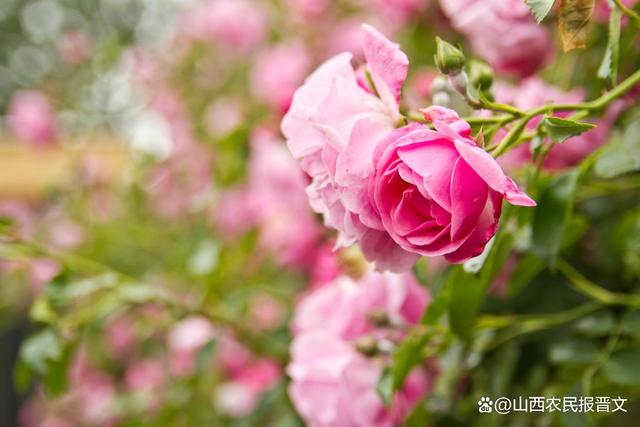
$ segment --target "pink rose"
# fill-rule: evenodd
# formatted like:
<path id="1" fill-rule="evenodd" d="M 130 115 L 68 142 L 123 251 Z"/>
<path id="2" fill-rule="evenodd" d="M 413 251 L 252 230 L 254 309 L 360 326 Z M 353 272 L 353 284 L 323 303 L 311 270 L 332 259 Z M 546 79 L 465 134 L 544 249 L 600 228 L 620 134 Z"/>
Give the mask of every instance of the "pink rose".
<path id="1" fill-rule="evenodd" d="M 71 31 L 61 35 L 57 43 L 57 49 L 60 56 L 64 62 L 73 65 L 81 63 L 87 59 L 90 56 L 92 47 L 92 41 L 90 37 L 86 32 L 80 31 Z"/>
<path id="2" fill-rule="evenodd" d="M 553 50 L 553 43 L 549 33 L 545 27 L 537 24 L 528 7 L 522 0 L 441 0 L 440 5 L 444 12 L 449 17 L 454 28 L 464 34 L 470 42 L 475 53 L 490 63 L 498 72 L 523 77 L 533 74 L 548 61 Z"/>
<path id="3" fill-rule="evenodd" d="M 259 54 L 256 59 L 251 74 L 251 90 L 258 99 L 266 103 L 280 113 L 286 112 L 289 107 L 293 93 L 304 79 L 310 65 L 311 60 L 305 48 L 300 44 L 289 43 L 273 46 Z"/>
<path id="4" fill-rule="evenodd" d="M 459 119 L 454 111 L 438 107 L 426 109 L 426 117 L 433 122 L 437 130 L 431 130 L 423 124 L 414 124 L 395 130 L 393 126 L 399 119 L 398 104 L 409 61 L 399 48 L 370 27 L 365 26 L 365 55 L 374 90 L 367 79 L 360 79 L 351 66 L 349 54 L 342 54 L 322 65 L 295 94 L 291 110 L 283 119 L 282 128 L 290 149 L 313 180 L 307 190 L 312 208 L 323 215 L 325 224 L 339 231 L 337 246 L 345 246 L 358 241 L 365 257 L 381 270 L 403 271 L 409 269 L 420 255 L 433 256 L 445 255 L 450 262 L 462 262 L 480 253 L 489 239 L 495 234 L 503 197 L 514 204 L 533 205 L 533 201 L 517 189 L 515 183 L 503 173 L 496 161 L 470 138 L 470 126 Z M 439 162 L 430 161 L 433 156 L 438 156 Z"/>
<path id="5" fill-rule="evenodd" d="M 368 146 L 375 142 L 374 138 L 391 130 L 399 117 L 399 102 L 402 85 L 407 75 L 408 59 L 400 49 L 372 27 L 364 26 L 364 50 L 367 60 L 366 67 L 375 86 L 375 91 L 359 78 L 351 63 L 351 55 L 347 53 L 340 54 L 321 65 L 294 94 L 291 108 L 282 120 L 282 130 L 287 139 L 287 145 L 295 158 L 299 159 L 302 167 L 313 179 L 307 189 L 312 209 L 322 214 L 326 225 L 339 230 L 337 246 L 346 246 L 364 238 L 377 242 L 385 240 L 385 235 L 362 220 L 360 213 L 361 207 L 357 197 L 366 186 L 366 181 L 349 182 L 340 179 L 350 156 L 367 157 L 366 148 L 354 145 L 366 140 Z M 379 262 L 379 268 L 408 268 L 414 259 L 407 262 L 403 252 L 394 249 L 398 246 L 388 240 L 378 244 L 389 248 L 382 258 L 376 258 L 372 251 L 367 251 L 368 259 Z M 367 171 L 356 170 L 351 175 L 359 175 Z M 343 192 L 349 193 L 347 197 L 342 197 Z"/>
<path id="6" fill-rule="evenodd" d="M 311 293 L 297 306 L 294 318 L 293 327 L 295 337 L 291 347 L 291 362 L 287 369 L 291 379 L 289 394 L 296 409 L 308 426 L 319 427 L 351 426 L 388 427 L 399 425 L 431 387 L 432 375 L 427 367 L 417 367 L 408 377 L 404 387 L 394 396 L 391 407 L 387 409 L 376 391 L 376 385 L 388 360 L 383 353 L 373 357 L 368 357 L 358 351 L 354 342 L 364 337 L 371 338 L 378 348 L 383 348 L 402 338 L 404 325 L 417 323 L 429 299 L 426 291 L 418 285 L 411 275 L 402 275 L 369 273 L 357 283 L 347 278 L 341 278 Z M 382 327 L 369 320 L 374 313 L 379 319 L 386 317 L 388 326 Z"/>
<path id="7" fill-rule="evenodd" d="M 268 17 L 267 12 L 259 2 L 248 0 L 207 0 L 188 11 L 183 20 L 182 25 L 183 32 L 197 40 L 215 42 L 229 52 L 245 53 L 257 47 L 267 35 L 268 25 Z"/>
<path id="8" fill-rule="evenodd" d="M 193 316 L 184 319 L 177 323 L 170 331 L 168 337 L 169 355 L 172 372 L 177 375 L 189 375 L 194 371 L 197 352 L 211 340 L 213 339 L 215 332 L 213 325 L 206 318 L 198 316 Z"/>
<path id="9" fill-rule="evenodd" d="M 470 138 L 470 126 L 459 118 L 455 112 L 441 107 L 430 107 L 424 111 L 425 117 L 433 122 L 436 130 L 432 130 L 421 124 L 412 124 L 394 131 L 378 144 L 373 156 L 375 174 L 369 185 L 369 194 L 385 229 L 397 244 L 407 251 L 426 256 L 444 256 L 450 262 L 458 263 L 479 255 L 488 241 L 496 232 L 503 198 L 515 205 L 532 206 L 536 203 L 519 190 L 513 181 L 506 176 L 496 161 Z"/>
<path id="10" fill-rule="evenodd" d="M 416 282 L 411 274 L 374 273 L 370 272 L 356 282 L 347 276 L 342 276 L 310 293 L 298 303 L 292 322 L 292 331 L 297 335 L 314 330 L 325 330 L 349 341 L 373 330 L 372 326 L 367 319 L 367 313 L 374 309 L 382 309 L 394 324 L 414 324 L 418 322 L 429 299 L 427 294 Z"/>
<path id="11" fill-rule="evenodd" d="M 55 141 L 57 133 L 57 125 L 54 111 L 49 101 L 42 93 L 35 91 L 18 91 L 13 95 L 8 108 L 7 120 L 9 127 L 15 136 L 27 143 L 40 146 L 45 145 L 49 145 Z"/>
<path id="12" fill-rule="evenodd" d="M 384 18 L 400 24 L 404 24 L 416 19 L 426 8 L 429 0 L 365 0 L 366 4 L 375 12 L 376 12 Z"/>

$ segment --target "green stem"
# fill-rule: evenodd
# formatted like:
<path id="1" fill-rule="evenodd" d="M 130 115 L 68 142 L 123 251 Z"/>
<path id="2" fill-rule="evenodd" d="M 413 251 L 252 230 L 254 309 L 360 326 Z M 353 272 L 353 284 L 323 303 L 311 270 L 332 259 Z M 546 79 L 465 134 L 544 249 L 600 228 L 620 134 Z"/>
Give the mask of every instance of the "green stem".
<path id="1" fill-rule="evenodd" d="M 613 1 L 615 5 L 621 12 L 632 20 L 636 26 L 640 28 L 640 15 L 633 10 L 627 7 L 619 0 L 613 0 Z"/>
<path id="2" fill-rule="evenodd" d="M 485 350 L 490 350 L 504 343 L 521 335 L 531 333 L 561 325 L 575 321 L 585 316 L 602 309 L 602 305 L 596 302 L 592 301 L 562 312 L 553 313 L 542 315 L 504 316 L 484 316 L 479 318 L 476 325 L 477 329 L 488 328 L 505 328 L 504 333 L 499 335 L 489 343 Z"/>
<path id="3" fill-rule="evenodd" d="M 583 376 L 582 385 L 583 389 L 582 391 L 584 395 L 590 395 L 591 389 L 592 378 L 608 359 L 616 347 L 620 336 L 620 325 L 617 324 L 602 350 L 595 361 L 588 367 Z"/>
<path id="4" fill-rule="evenodd" d="M 557 265 L 558 270 L 569 279 L 570 283 L 574 290 L 602 304 L 609 305 L 615 305 L 628 306 L 636 308 L 640 308 L 640 296 L 628 294 L 623 294 L 612 292 L 597 285 L 589 280 L 572 267 L 572 266 L 562 259 L 558 259 Z"/>

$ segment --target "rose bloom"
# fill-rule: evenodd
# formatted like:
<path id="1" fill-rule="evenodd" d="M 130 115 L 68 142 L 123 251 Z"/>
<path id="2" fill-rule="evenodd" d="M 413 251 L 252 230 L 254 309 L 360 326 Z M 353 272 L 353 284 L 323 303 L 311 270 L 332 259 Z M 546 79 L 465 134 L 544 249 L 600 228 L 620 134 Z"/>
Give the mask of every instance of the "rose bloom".
<path id="1" fill-rule="evenodd" d="M 268 16 L 267 11 L 260 2 L 248 0 L 207 0 L 190 9 L 183 18 L 182 27 L 182 32 L 196 40 L 205 41 L 213 41 L 229 52 L 245 53 L 257 47 L 266 37 L 268 29 Z"/>
<path id="2" fill-rule="evenodd" d="M 343 277 L 313 292 L 304 298 L 296 308 L 293 325 L 295 337 L 291 347 L 291 362 L 287 370 L 291 380 L 289 391 L 293 404 L 307 425 L 314 427 L 355 426 L 380 427 L 397 425 L 404 420 L 416 404 L 431 388 L 432 374 L 427 367 L 418 367 L 409 375 L 403 388 L 394 395 L 390 409 L 386 409 L 376 390 L 376 385 L 388 360 L 382 356 L 368 357 L 356 350 L 353 341 L 364 336 L 369 336 L 384 342 L 402 337 L 402 332 L 395 327 L 417 323 L 428 301 L 428 295 L 410 275 L 404 275 L 368 273 L 359 282 Z M 368 314 L 381 313 L 389 319 L 390 327 L 385 328 L 377 327 L 368 320 Z"/>
<path id="3" fill-rule="evenodd" d="M 206 318 L 199 316 L 192 316 L 182 320 L 175 325 L 168 334 L 169 358 L 170 366 L 173 373 L 179 376 L 191 375 L 194 372 L 197 353 L 209 342 L 214 338 L 215 332 L 213 325 Z"/>
<path id="4" fill-rule="evenodd" d="M 545 27 L 537 24 L 528 7 L 522 0 L 440 0 L 440 6 L 451 21 L 452 26 L 467 37 L 470 42 L 474 52 L 492 65 L 497 72 L 524 77 L 532 75 L 547 62 L 553 49 L 551 36 Z"/>
<path id="5" fill-rule="evenodd" d="M 398 107 L 401 89 L 407 74 L 408 59 L 400 49 L 371 27 L 364 26 L 364 47 L 367 68 L 376 91 L 352 68 L 350 54 L 341 54 L 321 65 L 295 93 L 291 108 L 282 121 L 282 126 L 289 148 L 313 180 L 307 189 L 312 208 L 323 215 L 325 224 L 339 231 L 337 247 L 358 242 L 366 258 L 380 270 L 404 271 L 410 268 L 419 256 L 445 256 L 449 262 L 462 262 L 481 253 L 488 240 L 495 234 L 503 197 L 512 203 L 531 206 L 535 203 L 517 188 L 513 181 L 505 175 L 495 160 L 471 139 L 469 125 L 458 118 L 454 111 L 438 107 L 427 109 L 424 116 L 434 123 L 435 131 L 416 123 L 394 130 L 400 118 Z"/>
<path id="6" fill-rule="evenodd" d="M 25 91 L 17 91 L 12 97 L 8 108 L 7 119 L 8 126 L 16 137 L 27 143 L 38 146 L 49 145 L 55 141 L 57 134 L 57 126 L 54 111 L 49 100 L 42 93 L 35 91 Z"/>
<path id="7" fill-rule="evenodd" d="M 251 90 L 256 97 L 270 106 L 279 113 L 285 113 L 289 107 L 293 93 L 304 79 L 310 65 L 311 60 L 303 45 L 294 43 L 272 46 L 258 55 L 254 63 L 251 74 Z"/>
<path id="8" fill-rule="evenodd" d="M 83 62 L 91 55 L 92 45 L 92 41 L 90 37 L 86 32 L 80 31 L 70 31 L 61 35 L 57 43 L 57 49 L 61 58 L 65 63 L 75 65 Z"/>

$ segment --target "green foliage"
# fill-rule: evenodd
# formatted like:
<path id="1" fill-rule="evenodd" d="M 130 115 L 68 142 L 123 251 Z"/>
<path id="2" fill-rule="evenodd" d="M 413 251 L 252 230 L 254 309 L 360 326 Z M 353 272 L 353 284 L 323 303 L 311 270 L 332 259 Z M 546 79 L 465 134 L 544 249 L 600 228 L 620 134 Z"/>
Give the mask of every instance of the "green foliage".
<path id="1" fill-rule="evenodd" d="M 613 178 L 623 174 L 635 171 L 640 170 L 640 120 L 636 120 L 627 127 L 622 138 L 614 141 L 606 147 L 596 161 L 595 166 L 595 171 L 598 176 L 605 178 Z"/>
<path id="2" fill-rule="evenodd" d="M 535 211 L 532 227 L 532 251 L 547 262 L 551 267 L 555 266 L 556 259 L 560 251 L 562 241 L 574 205 L 576 187 L 578 183 L 579 173 L 574 170 L 552 180 L 542 193 Z"/>
<path id="3" fill-rule="evenodd" d="M 583 123 L 572 120 L 564 119 L 556 117 L 544 117 L 542 124 L 547 135 L 556 143 L 561 143 L 569 138 L 580 135 L 596 127 L 595 125 L 587 123 Z"/>
<path id="4" fill-rule="evenodd" d="M 531 10 L 538 23 L 541 23 L 548 14 L 553 6 L 556 0 L 524 0 Z"/>

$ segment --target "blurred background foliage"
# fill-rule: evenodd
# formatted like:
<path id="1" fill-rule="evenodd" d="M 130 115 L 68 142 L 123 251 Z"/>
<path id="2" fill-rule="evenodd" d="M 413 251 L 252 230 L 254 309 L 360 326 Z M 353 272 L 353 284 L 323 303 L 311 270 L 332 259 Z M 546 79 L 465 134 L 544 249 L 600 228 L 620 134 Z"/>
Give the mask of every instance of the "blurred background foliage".
<path id="1" fill-rule="evenodd" d="M 332 253 L 333 235 L 309 212 L 300 182 L 275 179 L 259 189 L 281 206 L 255 221 L 265 207 L 258 203 L 240 211 L 232 199 L 265 178 L 254 170 L 261 159 L 276 172 L 287 165 L 259 150 L 265 139 L 283 149 L 277 129 L 288 100 L 274 100 L 254 88 L 259 56 L 271 46 L 301 46 L 300 75 L 276 84 L 298 86 L 309 72 L 334 53 L 358 44 L 349 42 L 361 22 L 371 22 L 395 37 L 411 60 L 409 85 L 405 92 L 406 110 L 430 105 L 436 35 L 463 46 L 471 58 L 469 41 L 452 27 L 434 0 L 406 16 L 369 1 L 329 1 L 319 15 L 299 10 L 286 0 L 251 2 L 262 15 L 233 23 L 245 32 L 256 31 L 256 41 L 199 33 L 202 2 L 169 0 L 1 0 L 0 5 L 0 111 L 8 117 L 12 99 L 22 90 L 36 90 L 52 102 L 57 128 L 50 144 L 27 143 L 3 121 L 0 145 L 0 316 L 2 362 L 0 424 L 31 426 L 302 426 L 287 396 L 285 368 L 291 339 L 288 322 L 299 295 L 339 274 L 357 275 L 363 261 L 354 249 Z M 438 260 L 420 260 L 413 272 L 434 297 L 423 323 L 398 349 L 393 364 L 396 373 L 419 361 L 402 355 L 436 356 L 440 370 L 437 383 L 406 424 L 452 426 L 636 426 L 640 415 L 640 116 L 636 90 L 626 100 L 603 145 L 574 167 L 552 172 L 527 164 L 516 172 L 539 205 L 534 211 L 507 206 L 487 259 L 474 266 L 443 267 Z M 606 22 L 595 21 L 590 27 L 588 49 L 555 54 L 540 76 L 563 91 L 581 88 L 586 99 L 594 99 L 613 84 L 596 76 L 611 36 Z M 572 396 L 624 396 L 628 413 L 478 415 L 479 396 Z M 205 333 L 189 368 L 177 373 L 171 334 L 182 320 L 206 318 L 216 329 L 215 336 Z M 637 28 L 627 22 L 620 34 L 619 81 L 640 67 Z M 247 392 L 233 368 L 234 358 L 265 376 L 259 387 Z M 289 232 L 310 239 L 291 248 Z M 473 112 L 453 97 L 463 116 Z M 553 28 L 555 16 L 541 24 Z M 297 208 L 301 196 L 306 210 Z"/>

